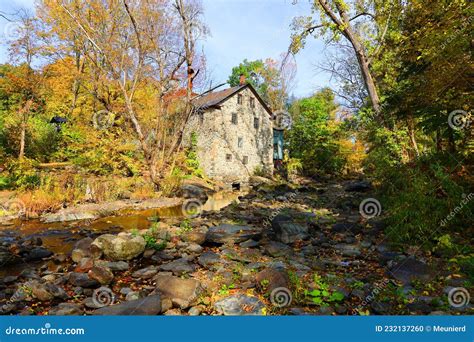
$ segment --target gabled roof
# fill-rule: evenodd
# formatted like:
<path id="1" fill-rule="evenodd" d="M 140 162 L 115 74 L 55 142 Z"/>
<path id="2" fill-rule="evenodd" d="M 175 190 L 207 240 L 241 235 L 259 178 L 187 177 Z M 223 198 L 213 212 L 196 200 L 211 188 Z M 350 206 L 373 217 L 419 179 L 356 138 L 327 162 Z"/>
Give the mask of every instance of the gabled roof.
<path id="1" fill-rule="evenodd" d="M 261 104 L 270 115 L 272 115 L 272 111 L 259 95 L 256 91 L 249 83 L 237 86 L 222 90 L 223 91 L 212 92 L 197 98 L 192 101 L 196 108 L 204 110 L 217 107 L 228 99 L 241 91 L 246 88 L 249 88 Z"/>

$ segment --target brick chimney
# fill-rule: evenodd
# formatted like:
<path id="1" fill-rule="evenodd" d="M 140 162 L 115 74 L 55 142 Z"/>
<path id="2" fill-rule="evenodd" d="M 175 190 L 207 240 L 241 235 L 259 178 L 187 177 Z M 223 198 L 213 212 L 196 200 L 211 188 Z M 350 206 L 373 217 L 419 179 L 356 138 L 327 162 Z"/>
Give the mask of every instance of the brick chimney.
<path id="1" fill-rule="evenodd" d="M 239 80 L 239 84 L 241 85 L 245 85 L 246 83 L 246 78 L 244 74 L 240 74 Z"/>

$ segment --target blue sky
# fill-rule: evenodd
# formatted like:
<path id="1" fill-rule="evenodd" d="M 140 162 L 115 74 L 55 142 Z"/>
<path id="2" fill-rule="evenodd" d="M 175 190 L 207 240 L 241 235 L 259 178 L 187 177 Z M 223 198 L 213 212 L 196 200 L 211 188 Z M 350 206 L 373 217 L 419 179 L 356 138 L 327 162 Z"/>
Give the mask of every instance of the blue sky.
<path id="1" fill-rule="evenodd" d="M 310 13 L 308 1 L 301 0 L 294 6 L 291 0 L 203 0 L 205 20 L 212 34 L 202 44 L 207 60 L 208 67 L 216 84 L 226 81 L 231 71 L 232 67 L 238 65 L 245 57 L 249 60 L 270 58 L 278 58 L 281 53 L 287 50 L 290 40 L 290 25 L 293 17 Z M 315 65 L 324 58 L 324 45 L 322 41 L 309 38 L 305 48 L 296 57 L 297 68 L 296 83 L 293 94 L 300 97 L 309 95 L 319 88 L 329 85 L 329 77 L 327 73 L 318 72 Z M 11 14 L 16 9 L 23 7 L 33 8 L 34 0 L 0 0 L 0 10 Z M 6 48 L 3 44 L 0 48 L 0 63 L 5 63 L 8 59 Z M 0 17 L 0 34 L 2 34 L 5 23 Z"/>

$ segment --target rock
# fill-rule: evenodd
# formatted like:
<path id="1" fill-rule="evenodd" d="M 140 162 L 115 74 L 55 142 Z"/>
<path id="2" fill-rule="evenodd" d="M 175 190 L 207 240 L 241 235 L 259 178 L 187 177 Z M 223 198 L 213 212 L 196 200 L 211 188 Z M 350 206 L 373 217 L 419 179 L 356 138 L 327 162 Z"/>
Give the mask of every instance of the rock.
<path id="1" fill-rule="evenodd" d="M 137 278 L 148 279 L 153 277 L 158 271 L 158 267 L 152 265 L 147 267 L 136 271 L 132 273 L 132 277 Z"/>
<path id="2" fill-rule="evenodd" d="M 71 285 L 86 288 L 94 288 L 99 286 L 100 285 L 98 281 L 94 279 L 89 278 L 88 274 L 82 273 L 73 272 L 69 274 L 69 278 L 68 280 Z"/>
<path id="3" fill-rule="evenodd" d="M 163 299 L 161 303 L 162 307 L 162 312 L 165 312 L 171 309 L 173 305 L 173 304 L 171 300 L 172 299 L 167 298 Z"/>
<path id="4" fill-rule="evenodd" d="M 49 301 L 55 298 L 59 298 L 64 300 L 68 298 L 68 296 L 64 289 L 54 284 L 50 283 L 41 283 L 37 281 L 32 281 L 29 285 L 33 296 L 42 301 Z"/>
<path id="5" fill-rule="evenodd" d="M 239 243 L 249 239 L 259 239 L 261 235 L 261 230 L 253 227 L 247 226 L 243 226 L 227 224 L 222 224 L 214 227 L 210 227 L 206 235 L 206 241 L 213 243 L 217 243 L 221 244 L 226 243 Z"/>
<path id="6" fill-rule="evenodd" d="M 255 275 L 255 279 L 257 284 L 257 288 L 264 293 L 269 294 L 275 289 L 280 287 L 289 288 L 289 280 L 288 275 L 286 271 L 272 268 L 266 268 Z"/>
<path id="7" fill-rule="evenodd" d="M 31 261 L 40 260 L 46 258 L 47 258 L 53 255 L 53 252 L 50 251 L 43 247 L 36 247 L 29 251 L 29 253 L 25 256 L 26 261 Z"/>
<path id="8" fill-rule="evenodd" d="M 371 183 L 367 181 L 357 181 L 351 183 L 346 186 L 345 191 L 350 192 L 362 192 L 369 191 L 372 187 Z"/>
<path id="9" fill-rule="evenodd" d="M 197 300 L 203 289 L 200 282 L 194 279 L 184 279 L 172 276 L 167 276 L 157 275 L 154 279 L 156 286 L 156 290 L 161 294 L 162 298 L 166 298 L 170 299 L 174 302 L 179 303 L 180 308 L 184 309 L 196 303 Z"/>
<path id="10" fill-rule="evenodd" d="M 206 238 L 206 234 L 205 232 L 197 231 L 193 231 L 195 230 L 183 234 L 182 239 L 187 242 L 194 243 L 200 245 L 201 245 L 205 242 Z"/>
<path id="11" fill-rule="evenodd" d="M 208 268 L 211 266 L 222 263 L 222 261 L 219 255 L 213 252 L 208 251 L 201 254 L 198 258 L 198 263 L 202 266 L 206 268 Z"/>
<path id="12" fill-rule="evenodd" d="M 196 307 L 192 307 L 188 310 L 188 314 L 191 316 L 197 316 L 201 314 L 201 309 L 202 308 L 194 306 Z"/>
<path id="13" fill-rule="evenodd" d="M 405 284 L 410 282 L 414 280 L 418 280 L 423 282 L 427 282 L 433 279 L 434 277 L 433 269 L 423 262 L 420 261 L 413 258 L 406 258 L 393 266 L 389 272 L 394 278 L 400 281 Z"/>
<path id="14" fill-rule="evenodd" d="M 200 200 L 203 205 L 208 198 L 207 191 L 205 188 L 196 185 L 188 184 L 183 184 L 181 187 L 181 191 L 184 198 L 188 199 L 190 198 L 194 198 Z"/>
<path id="15" fill-rule="evenodd" d="M 273 231 L 275 232 L 277 240 L 287 244 L 292 243 L 298 240 L 303 240 L 309 238 L 308 231 L 308 227 L 293 222 L 293 220 L 290 216 L 279 214 L 273 218 L 271 223 Z"/>
<path id="16" fill-rule="evenodd" d="M 126 233 L 122 233 L 116 236 L 111 234 L 105 234 L 98 237 L 92 244 L 96 246 L 103 251 L 104 255 L 109 258 L 116 261 L 125 260 L 130 260 L 136 257 L 142 253 L 145 249 L 146 243 L 143 237 L 138 235 L 134 236 L 131 234 Z"/>
<path id="17" fill-rule="evenodd" d="M 344 222 L 342 223 L 337 223 L 332 226 L 332 231 L 335 233 L 350 233 L 348 232 L 355 234 L 359 233 L 361 230 L 360 224 L 348 222 Z"/>
<path id="18" fill-rule="evenodd" d="M 72 303 L 62 303 L 54 307 L 49 311 L 49 315 L 56 315 L 60 316 L 67 315 L 81 315 L 83 314 L 83 310 L 80 305 Z"/>
<path id="19" fill-rule="evenodd" d="M 203 249 L 204 248 L 199 245 L 200 244 L 190 243 L 186 250 L 187 251 L 191 253 L 198 253 L 202 252 Z"/>
<path id="20" fill-rule="evenodd" d="M 97 260 L 95 263 L 96 266 L 106 267 L 108 268 L 112 271 L 125 271 L 129 269 L 130 267 L 129 263 L 124 261 L 119 261 L 113 262 L 111 261 Z"/>
<path id="21" fill-rule="evenodd" d="M 18 256 L 14 255 L 9 249 L 3 246 L 0 246 L 0 266 L 8 265 L 17 263 L 18 262 L 21 260 Z"/>
<path id="22" fill-rule="evenodd" d="M 333 247 L 338 250 L 343 256 L 347 256 L 352 257 L 360 256 L 361 254 L 360 248 L 356 245 L 344 244 L 338 244 Z"/>
<path id="23" fill-rule="evenodd" d="M 390 311 L 391 307 L 390 303 L 377 301 L 373 301 L 370 305 L 373 311 L 378 314 L 382 315 L 386 315 Z"/>
<path id="24" fill-rule="evenodd" d="M 110 284 L 114 278 L 114 275 L 110 269 L 106 267 L 98 266 L 94 266 L 88 273 L 89 277 L 99 282 L 100 284 L 105 285 Z"/>
<path id="25" fill-rule="evenodd" d="M 128 293 L 127 294 L 125 298 L 126 301 L 130 301 L 140 299 L 141 296 L 140 292 L 132 291 Z"/>
<path id="26" fill-rule="evenodd" d="M 74 262 L 79 263 L 82 259 L 86 257 L 90 257 L 91 255 L 90 247 L 93 241 L 93 239 L 89 237 L 87 237 L 78 241 L 77 241 L 71 253 L 71 257 Z"/>
<path id="27" fill-rule="evenodd" d="M 408 303 L 406 306 L 407 308 L 410 312 L 417 313 L 425 315 L 430 313 L 433 309 L 430 304 L 424 301 L 416 301 L 412 303 Z"/>
<path id="28" fill-rule="evenodd" d="M 104 306 L 99 303 L 99 302 L 95 300 L 91 297 L 88 297 L 83 300 L 84 307 L 85 306 L 91 309 L 98 309 Z"/>
<path id="29" fill-rule="evenodd" d="M 176 308 L 177 309 L 171 309 L 163 313 L 163 315 L 168 316 L 181 316 L 182 314 L 181 310 Z"/>
<path id="30" fill-rule="evenodd" d="M 280 242 L 275 241 L 271 241 L 265 245 L 264 248 L 267 254 L 273 257 L 277 257 L 286 256 L 290 255 L 292 252 L 292 248 L 287 245 Z"/>
<path id="31" fill-rule="evenodd" d="M 248 240 L 240 243 L 239 246 L 245 248 L 254 248 L 259 246 L 260 244 L 259 242 L 251 239 Z"/>
<path id="32" fill-rule="evenodd" d="M 249 315 L 263 315 L 265 306 L 258 298 L 242 294 L 237 294 L 225 298 L 213 304 L 218 313 L 228 316 Z"/>
<path id="33" fill-rule="evenodd" d="M 147 259 L 151 258 L 156 252 L 156 250 L 152 249 L 146 249 L 143 254 L 143 257 Z"/>
<path id="34" fill-rule="evenodd" d="M 140 299 L 133 300 L 124 302 L 119 304 L 108 306 L 103 307 L 92 312 L 95 315 L 158 315 L 161 311 L 161 300 L 160 295 L 150 295 L 150 296 Z"/>
<path id="35" fill-rule="evenodd" d="M 7 276 L 3 278 L 3 283 L 5 284 L 9 284 L 17 281 L 18 280 L 18 276 Z"/>
<path id="36" fill-rule="evenodd" d="M 75 272 L 81 272 L 79 273 L 88 272 L 94 265 L 94 261 L 92 258 L 86 257 L 84 258 L 82 258 L 78 263 L 75 269 Z"/>
<path id="37" fill-rule="evenodd" d="M 182 275 L 187 273 L 191 273 L 195 271 L 195 267 L 192 263 L 191 265 L 186 258 L 181 258 L 164 264 L 160 266 L 160 270 L 173 272 L 173 274 L 178 275 Z"/>

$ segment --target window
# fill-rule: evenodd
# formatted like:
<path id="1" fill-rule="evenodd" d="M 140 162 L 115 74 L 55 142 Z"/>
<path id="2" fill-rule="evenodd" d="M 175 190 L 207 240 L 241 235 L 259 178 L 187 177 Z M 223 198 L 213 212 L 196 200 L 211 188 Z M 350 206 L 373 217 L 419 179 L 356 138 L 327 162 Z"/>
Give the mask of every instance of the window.
<path id="1" fill-rule="evenodd" d="M 257 129 L 259 128 L 259 119 L 256 117 L 254 117 L 254 128 Z"/>
<path id="2" fill-rule="evenodd" d="M 237 113 L 232 113 L 232 118 L 231 120 L 232 124 L 237 124 L 238 122 Z"/>
<path id="3" fill-rule="evenodd" d="M 229 161 L 227 162 L 232 161 L 232 155 L 230 154 L 226 154 L 226 161 Z"/>
<path id="4" fill-rule="evenodd" d="M 240 106 L 241 105 L 243 104 L 243 96 L 242 94 L 238 94 L 237 98 L 237 102 Z"/>
<path id="5" fill-rule="evenodd" d="M 243 161 L 241 162 L 245 165 L 248 164 L 248 156 L 243 156 Z"/>
<path id="6" fill-rule="evenodd" d="M 255 108 L 255 100 L 252 96 L 250 99 L 250 106 L 251 108 Z"/>
<path id="7" fill-rule="evenodd" d="M 238 148 L 242 148 L 243 146 L 243 139 L 242 137 L 238 137 Z"/>

